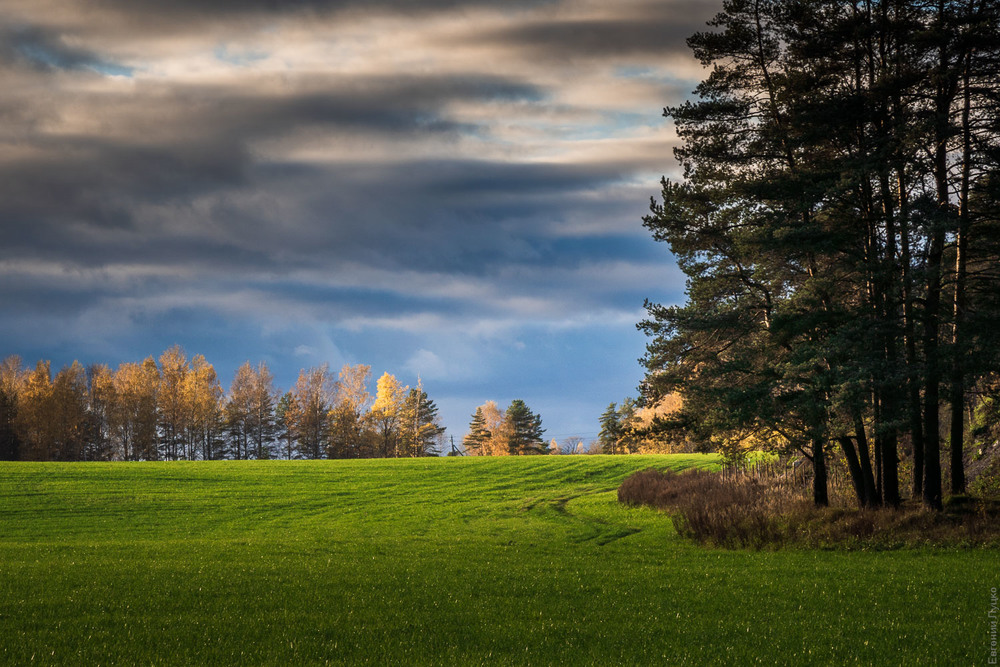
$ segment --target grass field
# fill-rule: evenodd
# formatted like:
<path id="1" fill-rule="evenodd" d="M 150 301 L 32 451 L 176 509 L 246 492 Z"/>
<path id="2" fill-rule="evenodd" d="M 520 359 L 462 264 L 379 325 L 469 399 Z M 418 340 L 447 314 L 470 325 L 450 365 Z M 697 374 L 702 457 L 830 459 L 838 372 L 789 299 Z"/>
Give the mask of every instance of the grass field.
<path id="1" fill-rule="evenodd" d="M 615 489 L 625 476 L 638 468 L 710 465 L 711 459 L 695 456 L 627 457 L 567 456 L 494 459 L 110 464 L 0 464 L 0 664 L 565 664 L 569 665 L 748 664 L 987 664 L 991 588 L 1000 586 L 1000 553 L 987 550 L 816 551 L 734 552 L 701 548 L 677 538 L 668 519 L 649 510 L 624 508 L 616 502 Z"/>

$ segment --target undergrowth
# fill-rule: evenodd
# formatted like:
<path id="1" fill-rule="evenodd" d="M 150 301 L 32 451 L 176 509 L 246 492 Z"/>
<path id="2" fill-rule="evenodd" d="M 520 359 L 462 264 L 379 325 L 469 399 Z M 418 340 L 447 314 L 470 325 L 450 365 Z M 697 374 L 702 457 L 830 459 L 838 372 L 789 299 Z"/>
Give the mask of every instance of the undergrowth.
<path id="1" fill-rule="evenodd" d="M 918 503 L 906 503 L 900 509 L 877 508 L 815 507 L 803 487 L 781 476 L 765 477 L 742 475 L 725 476 L 699 470 L 681 472 L 650 470 L 636 472 L 624 480 L 618 491 L 619 502 L 653 507 L 669 513 L 678 534 L 702 544 L 730 548 L 773 549 L 788 546 L 851 549 L 878 549 L 923 546 L 1000 546 L 1000 502 L 964 497 L 953 498 L 942 512 L 929 511 Z"/>

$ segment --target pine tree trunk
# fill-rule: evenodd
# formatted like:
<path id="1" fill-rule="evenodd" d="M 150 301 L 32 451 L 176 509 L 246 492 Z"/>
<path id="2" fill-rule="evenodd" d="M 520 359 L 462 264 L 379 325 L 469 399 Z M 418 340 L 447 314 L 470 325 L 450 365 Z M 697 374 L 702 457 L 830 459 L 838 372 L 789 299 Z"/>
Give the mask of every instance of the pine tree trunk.
<path id="1" fill-rule="evenodd" d="M 900 164 L 897 168 L 897 189 L 899 193 L 899 209 L 898 224 L 900 235 L 901 257 L 901 276 L 903 296 L 903 329 L 905 364 L 907 371 L 906 383 L 907 395 L 907 413 L 909 418 L 913 468 L 912 487 L 912 497 L 921 498 L 923 493 L 924 457 L 923 413 L 917 372 L 918 366 L 913 295 L 913 281 L 911 273 L 911 257 L 909 231 L 909 203 L 906 191 L 905 169 Z"/>
<path id="2" fill-rule="evenodd" d="M 925 311 L 925 328 L 924 341 L 925 363 L 924 402 L 924 480 L 923 497 L 925 504 L 934 509 L 942 510 L 942 484 L 940 458 L 940 427 L 939 420 L 940 398 L 940 366 L 938 338 L 941 284 L 941 264 L 944 242 L 944 234 L 940 220 L 938 224 L 938 229 L 934 231 L 928 259 L 928 281 Z"/>
<path id="3" fill-rule="evenodd" d="M 882 459 L 883 451 L 876 438 L 874 449 L 874 466 L 873 477 L 875 485 L 875 492 L 880 504 L 882 503 L 884 498 L 883 491 L 883 463 Z M 875 423 L 881 423 L 880 415 L 881 407 L 876 397 L 873 397 L 873 406 L 875 414 Z"/>
<path id="4" fill-rule="evenodd" d="M 812 460 L 814 471 L 813 488 L 814 504 L 819 507 L 824 507 L 829 505 L 828 491 L 828 477 L 824 449 L 824 442 L 822 438 L 818 437 L 814 437 L 812 443 Z"/>
<path id="5" fill-rule="evenodd" d="M 897 378 L 899 370 L 898 337 L 899 288 L 895 278 L 897 272 L 897 228 L 895 198 L 891 188 L 891 167 L 887 162 L 878 165 L 878 197 L 872 197 L 870 215 L 876 223 L 870 226 L 875 232 L 872 242 L 873 285 L 875 292 L 873 303 L 879 327 L 880 351 L 884 365 L 883 377 L 875 378 L 883 421 L 876 424 L 876 445 L 882 453 L 883 475 L 883 497 L 886 504 L 895 507 L 899 505 L 898 460 L 898 433 L 895 425 L 899 409 Z M 888 3 L 882 3 L 878 8 L 879 29 L 868 33 L 868 45 L 869 90 L 877 89 L 881 81 L 888 79 Z M 887 101 L 874 103 L 877 144 L 891 145 L 891 126 L 890 107 Z M 880 215 L 884 230 L 882 253 L 878 254 L 879 240 L 877 219 Z"/>
<path id="6" fill-rule="evenodd" d="M 841 436 L 838 440 L 844 453 L 853 485 L 858 501 L 860 508 L 868 507 L 872 505 L 872 499 L 866 487 L 866 482 L 859 458 L 858 453 L 853 440 L 847 436 Z"/>
<path id="7" fill-rule="evenodd" d="M 947 42 L 943 42 L 939 47 L 939 79 L 935 93 L 934 155 L 933 164 L 937 202 L 937 214 L 933 221 L 927 261 L 927 293 L 925 299 L 924 335 L 925 361 L 924 407 L 925 476 L 923 494 L 925 504 L 934 509 L 942 510 L 942 484 L 940 458 L 940 398 L 941 364 L 939 343 L 942 287 L 942 263 L 950 205 L 949 196 L 948 147 L 951 103 L 954 98 L 954 89 L 947 76 L 949 69 L 949 54 Z M 938 27 L 944 35 L 946 2 L 938 0 Z"/>
<path id="8" fill-rule="evenodd" d="M 875 479 L 870 458 L 868 441 L 859 407 L 855 406 L 853 415 L 856 432 L 856 437 L 858 449 L 859 463 L 863 477 L 865 493 L 869 505 L 873 506 L 882 505 L 882 500 Z"/>
<path id="9" fill-rule="evenodd" d="M 967 307 L 966 286 L 970 223 L 969 199 L 971 178 L 972 142 L 970 119 L 971 109 L 970 66 L 972 57 L 971 53 L 966 56 L 966 65 L 963 75 L 963 101 L 962 112 L 963 158 L 960 192 L 960 205 L 958 227 L 956 238 L 955 282 L 953 324 L 953 352 L 949 401 L 951 409 L 950 439 L 951 457 L 951 492 L 956 495 L 965 493 L 964 450 L 965 376 L 965 318 Z"/>

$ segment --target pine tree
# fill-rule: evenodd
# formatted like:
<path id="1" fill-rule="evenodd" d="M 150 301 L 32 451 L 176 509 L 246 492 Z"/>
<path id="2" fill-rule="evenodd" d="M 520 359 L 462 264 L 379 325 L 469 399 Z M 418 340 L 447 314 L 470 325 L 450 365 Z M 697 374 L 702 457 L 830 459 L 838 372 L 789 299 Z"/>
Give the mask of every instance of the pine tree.
<path id="1" fill-rule="evenodd" d="M 410 390 L 406 398 L 402 414 L 402 423 L 404 448 L 407 456 L 416 457 L 435 455 L 440 455 L 444 434 L 446 429 L 438 423 L 438 409 L 433 400 L 430 399 L 418 381 L 418 387 Z"/>
<path id="2" fill-rule="evenodd" d="M 464 449 L 471 454 L 481 454 L 484 447 L 490 436 L 489 432 L 486 428 L 486 423 L 482 407 L 478 407 L 472 417 L 469 426 L 469 431 L 463 439 L 462 444 Z"/>
<path id="3" fill-rule="evenodd" d="M 507 409 L 505 420 L 509 429 L 508 447 L 510 455 L 539 454 L 546 453 L 547 447 L 542 437 L 544 431 L 541 427 L 541 418 L 530 410 L 523 400 L 518 399 L 513 401 Z"/>
<path id="4" fill-rule="evenodd" d="M 619 442 L 621 438 L 621 427 L 616 403 L 612 402 L 601 416 L 600 423 L 599 441 L 601 446 L 601 451 L 605 454 L 617 454 L 622 453 L 619 448 Z"/>
<path id="5" fill-rule="evenodd" d="M 930 507 L 941 508 L 939 415 L 951 404 L 953 490 L 962 488 L 961 457 L 966 386 L 996 365 L 970 365 L 984 339 L 970 335 L 970 239 L 991 217 L 975 195 L 997 167 L 997 8 L 995 3 L 805 2 L 728 0 L 708 32 L 695 35 L 688 42 L 712 73 L 697 87 L 698 100 L 665 110 L 676 122 L 681 144 L 676 153 L 684 169 L 684 183 L 664 182 L 662 204 L 654 204 L 646 223 L 657 240 L 667 241 L 689 279 L 688 304 L 671 308 L 649 305 L 646 393 L 653 401 L 675 387 L 681 391 L 690 432 L 715 447 L 756 438 L 799 450 L 814 461 L 816 503 L 825 504 L 825 448 L 839 442 L 850 464 L 861 504 L 899 504 L 898 450 L 901 434 L 908 430 L 913 449 L 914 489 Z M 944 273 L 952 239 L 955 269 L 950 287 Z"/>

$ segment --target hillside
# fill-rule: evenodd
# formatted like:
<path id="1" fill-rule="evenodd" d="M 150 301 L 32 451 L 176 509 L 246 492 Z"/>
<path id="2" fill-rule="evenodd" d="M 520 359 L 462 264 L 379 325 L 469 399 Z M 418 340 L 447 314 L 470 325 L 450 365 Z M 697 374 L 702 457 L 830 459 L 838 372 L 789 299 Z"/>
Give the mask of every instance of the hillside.
<path id="1" fill-rule="evenodd" d="M 687 662 L 767 663 L 984 662 L 988 650 L 986 609 L 996 574 L 994 551 L 909 550 L 877 553 L 794 552 L 754 553 L 706 550 L 678 539 L 664 516 L 616 504 L 614 489 L 629 472 L 647 467 L 711 466 L 712 459 L 698 456 L 594 457 L 110 464 L 0 464 L 0 664 L 39 664 L 657 664 Z"/>

